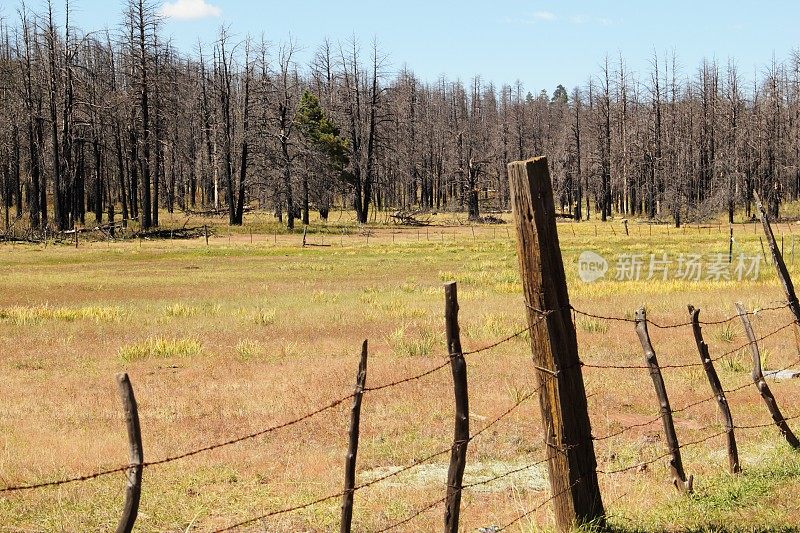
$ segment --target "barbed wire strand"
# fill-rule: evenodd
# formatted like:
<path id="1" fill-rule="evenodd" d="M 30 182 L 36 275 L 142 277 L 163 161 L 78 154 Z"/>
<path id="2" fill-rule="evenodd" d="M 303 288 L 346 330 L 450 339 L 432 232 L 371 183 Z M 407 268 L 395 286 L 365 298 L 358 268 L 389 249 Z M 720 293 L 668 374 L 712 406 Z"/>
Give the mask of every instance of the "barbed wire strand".
<path id="1" fill-rule="evenodd" d="M 511 521 L 505 524 L 498 529 L 495 529 L 495 533 L 498 533 L 507 529 L 521 520 L 534 513 L 540 510 L 552 501 L 563 494 L 571 490 L 583 479 L 582 475 L 566 488 L 553 495 L 535 507 L 519 515 Z"/>
<path id="2" fill-rule="evenodd" d="M 379 529 L 376 530 L 372 533 L 385 533 L 386 531 L 390 531 L 402 525 L 404 525 L 414 520 L 426 512 L 434 508 L 438 505 L 444 503 L 447 499 L 447 495 L 435 501 L 431 502 L 423 507 L 416 510 L 412 514 L 401 520 Z"/>
<path id="3" fill-rule="evenodd" d="M 508 416 L 523 403 L 533 396 L 541 387 L 541 385 L 519 399 L 508 409 L 499 415 L 475 433 L 462 441 L 456 441 L 451 445 L 401 468 L 369 481 L 355 486 L 350 492 L 355 492 L 371 486 L 412 469 L 452 450 L 452 446 L 468 443 Z M 346 492 L 340 491 L 306 503 L 272 511 L 258 516 L 247 519 L 214 531 L 213 533 L 220 533 L 233 530 L 246 525 L 274 516 L 300 510 L 343 496 Z"/>
<path id="4" fill-rule="evenodd" d="M 586 368 L 599 369 L 627 370 L 648 369 L 651 367 L 645 365 L 636 364 L 630 365 L 605 365 L 582 362 L 580 365 Z M 670 364 L 659 365 L 659 369 L 676 369 L 698 367 L 704 366 L 704 362 L 696 362 L 692 363 Z M 716 362 L 724 358 L 749 347 L 753 343 L 749 342 L 711 358 L 711 362 Z M 756 339 L 756 343 L 762 341 L 775 335 L 797 323 L 794 318 L 792 321 Z"/>
<path id="5" fill-rule="evenodd" d="M 570 308 L 576 313 L 591 318 L 608 321 L 614 321 L 630 323 L 636 323 L 636 319 L 625 317 L 602 315 L 581 310 L 570 305 Z M 648 324 L 659 329 L 669 329 L 690 326 L 694 323 L 689 321 L 671 324 L 663 324 L 647 319 Z M 758 309 L 753 311 L 747 311 L 747 315 L 752 316 L 756 316 L 760 313 L 778 311 L 789 307 L 788 302 L 783 302 L 782 304 Z M 700 325 L 718 325 L 727 323 L 737 319 L 740 315 L 736 314 L 723 319 L 707 321 L 703 320 L 699 320 Z"/>
<path id="6" fill-rule="evenodd" d="M 603 441 L 621 435 L 629 430 L 647 426 L 657 422 L 662 418 L 661 413 L 653 418 L 645 422 L 629 425 L 613 433 L 603 436 L 592 438 L 596 441 Z M 676 409 L 670 410 L 673 415 L 687 410 L 701 404 L 717 399 L 717 395 L 713 394 L 700 400 L 695 401 Z M 753 386 L 753 380 L 748 380 L 743 383 L 731 389 L 722 390 L 726 395 L 735 393 L 743 389 Z M 799 363 L 800 363 L 800 357 L 798 357 L 782 369 L 774 371 L 775 372 L 786 370 Z M 800 414 L 798 417 L 790 417 L 785 420 L 790 420 L 794 418 L 800 418 Z M 741 429 L 750 429 L 742 425 Z M 767 424 L 762 427 L 766 427 L 772 424 Z"/>
<path id="7" fill-rule="evenodd" d="M 303 415 L 295 419 L 257 431 L 175 455 L 152 461 L 146 461 L 139 465 L 130 464 L 101 470 L 92 473 L 37 483 L 22 484 L 0 487 L 0 493 L 16 492 L 58 486 L 71 483 L 87 481 L 112 474 L 126 471 L 131 468 L 138 466 L 144 468 L 162 465 L 213 450 L 256 438 L 303 422 L 317 415 L 332 409 L 353 397 L 355 393 L 350 393 Z M 423 372 L 396 381 L 373 387 L 364 388 L 365 392 L 381 390 L 424 378 L 444 368 L 449 365 L 449 355 L 443 363 Z M 463 355 L 475 354 L 492 349 L 521 335 L 531 328 L 527 327 L 496 342 L 472 351 L 463 352 Z"/>
<path id="8" fill-rule="evenodd" d="M 535 467 L 547 462 L 548 458 L 520 467 L 515 468 L 483 480 L 463 485 L 454 489 L 457 493 L 467 489 L 473 488 L 477 486 L 486 485 L 498 480 Z M 389 531 L 412 521 L 437 505 L 446 501 L 447 497 L 445 496 L 416 510 L 410 515 L 400 521 L 391 524 L 373 532 L 374 533 L 382 533 Z"/>
<path id="9" fill-rule="evenodd" d="M 672 451 L 668 451 L 650 460 L 638 463 L 630 466 L 612 470 L 604 470 L 598 469 L 597 472 L 601 474 L 612 475 L 621 473 L 646 466 L 654 463 L 671 455 Z M 728 430 L 723 430 L 718 432 L 690 442 L 682 444 L 678 447 L 681 449 L 702 443 L 725 434 Z"/>

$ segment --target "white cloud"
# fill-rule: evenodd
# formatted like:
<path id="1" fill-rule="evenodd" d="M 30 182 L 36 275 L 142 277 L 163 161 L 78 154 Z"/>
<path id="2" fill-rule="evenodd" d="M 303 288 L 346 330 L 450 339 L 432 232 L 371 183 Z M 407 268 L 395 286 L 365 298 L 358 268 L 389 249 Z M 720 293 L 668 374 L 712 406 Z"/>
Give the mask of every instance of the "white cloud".
<path id="1" fill-rule="evenodd" d="M 508 17 L 503 17 L 502 22 L 508 24 L 512 24 L 533 25 L 544 22 L 553 22 L 559 19 L 555 13 L 548 11 L 538 11 L 518 18 Z"/>
<path id="2" fill-rule="evenodd" d="M 547 11 L 538 11 L 533 14 L 533 18 L 537 20 L 546 21 L 552 21 L 556 20 L 557 16 L 553 12 Z"/>
<path id="3" fill-rule="evenodd" d="M 222 12 L 219 7 L 208 3 L 204 0 L 176 0 L 173 2 L 167 2 L 162 5 L 160 10 L 160 14 L 165 17 L 181 20 L 193 20 L 211 17 L 220 17 Z"/>

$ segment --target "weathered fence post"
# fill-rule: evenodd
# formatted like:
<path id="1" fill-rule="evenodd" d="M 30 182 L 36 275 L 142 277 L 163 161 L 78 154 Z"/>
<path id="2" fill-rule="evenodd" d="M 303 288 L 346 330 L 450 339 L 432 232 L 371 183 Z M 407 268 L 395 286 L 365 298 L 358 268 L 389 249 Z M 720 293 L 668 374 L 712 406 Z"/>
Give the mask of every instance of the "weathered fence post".
<path id="1" fill-rule="evenodd" d="M 708 347 L 703 338 L 699 318 L 700 309 L 697 309 L 690 305 L 688 307 L 692 323 L 693 332 L 703 366 L 713 392 L 715 394 L 726 429 L 729 466 L 731 473 L 741 473 L 741 468 L 738 456 L 738 451 L 734 431 L 734 426 L 730 409 L 722 386 L 715 369 L 709 353 Z"/>
<path id="2" fill-rule="evenodd" d="M 765 211 L 758 194 L 754 191 L 756 206 L 759 212 L 761 222 L 763 227 L 778 275 L 782 283 L 787 300 L 788 305 L 794 316 L 796 321 L 800 323 L 800 304 L 796 295 L 794 287 L 781 253 L 778 250 L 774 235 L 771 228 Z M 763 250 L 763 240 L 762 242 L 762 252 Z"/>
<path id="3" fill-rule="evenodd" d="M 356 471 L 356 463 L 359 439 L 360 413 L 363 394 L 366 382 L 368 346 L 368 340 L 363 341 L 351 412 L 348 451 L 346 456 L 344 492 L 343 494 L 340 533 L 349 533 L 351 529 Z"/>
<path id="4" fill-rule="evenodd" d="M 576 525 L 592 522 L 600 525 L 604 524 L 604 510 L 597 477 L 595 456 L 585 390 L 578 353 L 577 342 L 556 226 L 554 201 L 546 157 L 538 157 L 530 160 L 510 163 L 508 167 L 511 201 L 517 234 L 517 249 L 528 324 L 530 328 L 531 349 L 540 384 L 539 394 L 544 432 L 548 437 L 547 446 L 548 469 L 557 528 L 566 532 Z"/>
<path id="5" fill-rule="evenodd" d="M 128 436 L 130 468 L 128 469 L 123 513 L 117 526 L 116 533 L 130 533 L 136 520 L 140 501 L 142 484 L 143 456 L 142 440 L 137 405 L 132 386 L 127 373 L 121 373 L 116 376 L 120 396 L 122 400 Z"/>
<path id="6" fill-rule="evenodd" d="M 796 449 L 800 449 L 800 442 L 789 427 L 780 411 L 776 401 L 764 378 L 762 370 L 760 354 L 755 335 L 746 310 L 742 303 L 738 302 L 735 305 L 748 339 L 752 357 L 753 366 L 751 376 L 777 427 L 792 448 Z"/>
<path id="7" fill-rule="evenodd" d="M 204 224 L 203 229 L 204 227 L 204 230 L 205 242 L 207 246 L 209 243 L 209 239 L 208 228 L 207 224 Z"/>
<path id="8" fill-rule="evenodd" d="M 678 490 L 689 493 L 693 491 L 693 476 L 687 477 L 683 468 L 679 444 L 676 433 L 670 405 L 666 389 L 654 349 L 652 345 L 647 327 L 646 311 L 643 307 L 636 311 L 635 318 L 635 328 L 644 352 L 645 360 L 649 370 L 659 402 L 661 415 L 669 452 L 671 456 L 670 463 L 670 469 L 673 479 L 673 483 Z"/>
<path id="9" fill-rule="evenodd" d="M 734 231 L 732 223 L 730 226 L 729 247 L 729 264 L 733 263 L 732 262 L 732 258 L 734 242 Z"/>
<path id="10" fill-rule="evenodd" d="M 457 286 L 455 282 L 450 282 L 445 285 L 445 313 L 447 344 L 453 378 L 455 398 L 455 415 L 454 438 L 448 471 L 444 525 L 444 533 L 458 533 L 463 474 L 465 469 L 467 449 L 469 438 L 469 415 L 467 373 L 466 362 L 462 353 L 458 320 L 458 313 Z"/>

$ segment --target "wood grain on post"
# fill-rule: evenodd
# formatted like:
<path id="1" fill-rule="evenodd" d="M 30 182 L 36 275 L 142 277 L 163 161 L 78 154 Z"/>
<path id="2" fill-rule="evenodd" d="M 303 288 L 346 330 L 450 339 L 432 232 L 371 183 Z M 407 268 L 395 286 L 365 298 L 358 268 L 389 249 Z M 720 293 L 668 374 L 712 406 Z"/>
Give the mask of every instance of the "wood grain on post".
<path id="1" fill-rule="evenodd" d="M 794 316 L 796 321 L 800 323 L 800 304 L 796 295 L 792 280 L 789 274 L 781 253 L 778 249 L 766 212 L 761 202 L 759 195 L 754 191 L 753 193 L 765 236 L 766 236 L 773 260 L 779 277 L 783 286 L 788 305 Z M 762 242 L 762 252 L 763 250 L 763 240 Z"/>
<path id="2" fill-rule="evenodd" d="M 789 427 L 784 418 L 771 391 L 766 382 L 763 375 L 759 350 L 754 332 L 746 310 L 742 303 L 738 302 L 735 305 L 739 316 L 742 322 L 749 344 L 752 357 L 752 368 L 751 377 L 768 409 L 773 420 L 781 433 L 793 449 L 800 449 L 800 442 Z"/>
<path id="3" fill-rule="evenodd" d="M 703 366 L 713 392 L 715 394 L 722 418 L 725 424 L 726 431 L 729 466 L 731 473 L 740 473 L 741 469 L 735 437 L 732 416 L 725 394 L 709 353 L 708 347 L 703 338 L 699 318 L 700 309 L 697 309 L 690 305 L 688 307 L 692 323 L 693 332 Z"/>
<path id="4" fill-rule="evenodd" d="M 340 533 L 349 533 L 351 529 L 356 471 L 356 463 L 359 439 L 360 415 L 363 394 L 366 382 L 367 368 L 368 340 L 363 341 L 356 383 L 351 410 L 348 451 L 346 456 L 345 469 L 345 476 L 340 529 Z"/>
<path id="5" fill-rule="evenodd" d="M 119 392 L 123 405 L 129 444 L 129 455 L 130 467 L 127 472 L 127 477 L 125 497 L 123 512 L 116 529 L 116 533 L 131 533 L 136 520 L 140 501 L 142 484 L 143 456 L 142 440 L 137 405 L 132 386 L 127 373 L 121 373 L 116 376 Z"/>
<path id="6" fill-rule="evenodd" d="M 444 528 L 445 533 L 458 533 L 463 476 L 466 463 L 466 457 L 469 438 L 469 410 L 467 373 L 466 362 L 462 353 L 458 315 L 457 286 L 455 282 L 445 284 L 445 314 L 447 343 L 453 379 L 455 400 L 455 412 L 454 439 L 448 471 Z"/>
<path id="7" fill-rule="evenodd" d="M 665 385 L 654 349 L 652 345 L 647 327 L 646 311 L 643 307 L 636 311 L 635 318 L 635 328 L 644 352 L 645 360 L 648 367 L 659 403 L 661 416 L 670 455 L 670 471 L 673 479 L 673 483 L 680 491 L 690 493 L 693 489 L 693 480 L 692 476 L 687 477 L 683 468 L 679 444 L 673 421 L 672 413 Z"/>
<path id="8" fill-rule="evenodd" d="M 508 167 L 511 201 L 517 234 L 517 248 L 534 364 L 538 371 L 540 404 L 544 434 L 548 436 L 547 449 L 548 469 L 557 528 L 562 531 L 569 531 L 577 524 L 604 524 L 604 510 L 596 472 L 596 460 L 575 332 L 557 231 L 552 186 L 545 156 L 529 160 L 510 163 Z"/>

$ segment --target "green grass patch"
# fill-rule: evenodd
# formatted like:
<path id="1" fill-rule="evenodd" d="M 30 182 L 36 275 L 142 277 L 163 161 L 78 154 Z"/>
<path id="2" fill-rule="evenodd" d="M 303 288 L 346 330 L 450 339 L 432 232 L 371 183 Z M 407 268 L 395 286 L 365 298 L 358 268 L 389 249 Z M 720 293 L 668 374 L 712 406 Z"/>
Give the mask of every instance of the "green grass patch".
<path id="1" fill-rule="evenodd" d="M 122 346 L 119 351 L 119 356 L 122 361 L 129 362 L 151 358 L 159 358 L 190 357 L 202 354 L 202 345 L 198 340 L 190 338 L 174 339 L 159 337 L 149 337 L 143 341 L 135 344 Z"/>
<path id="2" fill-rule="evenodd" d="M 96 322 L 115 322 L 121 320 L 125 314 L 121 307 L 94 306 L 78 307 L 52 307 L 44 305 L 31 307 L 15 306 L 0 309 L 0 321 L 19 326 L 37 324 L 47 320 L 70 322 L 81 320 L 90 320 Z"/>

